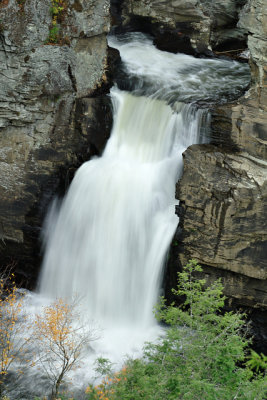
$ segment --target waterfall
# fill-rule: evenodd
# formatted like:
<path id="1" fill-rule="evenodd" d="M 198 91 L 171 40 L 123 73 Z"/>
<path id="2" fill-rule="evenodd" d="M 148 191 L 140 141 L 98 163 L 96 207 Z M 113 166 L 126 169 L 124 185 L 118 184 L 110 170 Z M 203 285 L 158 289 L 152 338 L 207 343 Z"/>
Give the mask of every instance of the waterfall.
<path id="1" fill-rule="evenodd" d="M 190 144 L 204 142 L 208 129 L 208 111 L 195 106 L 196 101 L 232 95 L 245 85 L 246 78 L 246 67 L 239 63 L 214 59 L 197 59 L 187 55 L 162 52 L 156 49 L 149 38 L 141 34 L 129 34 L 110 38 L 110 45 L 119 49 L 123 64 L 122 76 L 117 81 L 117 85 L 111 91 L 114 113 L 114 123 L 110 139 L 102 156 L 85 163 L 79 168 L 59 211 L 53 209 L 48 223 L 46 249 L 40 281 L 40 291 L 44 296 L 52 298 L 59 297 L 70 298 L 76 294 L 82 297 L 88 316 L 107 325 L 136 326 L 151 326 L 153 322 L 153 308 L 159 293 L 166 254 L 178 223 L 175 213 L 175 184 L 182 171 L 182 153 Z"/>
<path id="2" fill-rule="evenodd" d="M 162 331 L 153 317 L 153 308 L 159 295 L 169 246 L 178 223 L 178 218 L 175 214 L 175 184 L 182 172 L 182 153 L 190 144 L 207 142 L 209 133 L 209 120 L 208 105 L 219 100 L 223 102 L 239 95 L 249 81 L 249 69 L 246 65 L 231 61 L 214 59 L 199 59 L 181 54 L 171 54 L 157 50 L 149 37 L 141 34 L 129 34 L 110 38 L 110 45 L 120 50 L 122 62 L 115 84 L 110 93 L 113 106 L 114 121 L 111 136 L 101 157 L 96 157 L 82 165 L 77 172 L 60 206 L 54 203 L 48 216 L 45 229 L 45 252 L 39 283 L 39 293 L 31 293 L 26 296 L 25 302 L 28 313 L 33 313 L 44 304 L 58 297 L 62 297 L 66 300 L 78 296 L 83 306 L 83 312 L 89 323 L 94 320 L 100 328 L 99 338 L 86 352 L 83 368 L 73 372 L 72 384 L 79 390 L 92 379 L 94 360 L 100 356 L 106 357 L 119 366 L 125 355 L 140 356 L 144 342 L 148 340 L 155 340 Z M 43 395 L 42 387 L 37 385 L 40 372 L 36 370 L 23 378 L 27 393 Z"/>
<path id="3" fill-rule="evenodd" d="M 69 298 L 75 294 L 81 295 L 89 315 L 95 319 L 113 324 L 151 325 L 153 318 L 153 306 L 156 302 L 161 282 L 163 267 L 169 245 L 177 226 L 178 220 L 175 214 L 175 184 L 181 172 L 181 154 L 189 144 L 197 142 L 201 130 L 197 128 L 202 112 L 180 104 L 180 112 L 174 112 L 171 107 L 161 100 L 137 96 L 114 88 L 111 92 L 114 110 L 114 125 L 111 137 L 102 156 L 83 164 L 75 177 L 58 215 L 53 214 L 49 230 L 47 247 L 40 284 L 40 292 L 45 296 Z M 189 134 L 184 138 L 185 129 Z"/>

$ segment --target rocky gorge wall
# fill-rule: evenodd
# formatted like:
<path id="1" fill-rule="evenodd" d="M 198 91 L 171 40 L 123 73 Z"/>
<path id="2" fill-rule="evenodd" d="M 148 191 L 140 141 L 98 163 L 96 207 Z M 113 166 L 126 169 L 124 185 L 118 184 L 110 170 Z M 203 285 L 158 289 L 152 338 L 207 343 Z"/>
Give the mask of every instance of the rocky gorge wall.
<path id="1" fill-rule="evenodd" d="M 228 49 L 237 49 L 242 48 L 246 45 L 247 29 L 238 25 L 239 15 L 242 10 L 246 0 L 223 0 L 219 2 L 212 0 L 128 0 L 123 1 L 119 1 L 122 5 L 122 25 L 130 28 L 135 25 L 147 26 L 148 30 L 155 36 L 158 47 L 168 51 L 178 51 L 202 53 L 212 50 L 227 48 Z"/>
<path id="2" fill-rule="evenodd" d="M 75 168 L 92 155 L 101 152 L 108 136 L 112 119 L 108 101 L 102 94 L 108 90 L 110 72 L 108 66 L 110 54 L 107 47 L 106 35 L 110 27 L 109 0 L 62 0 L 58 3 L 51 0 L 1 0 L 0 5 L 0 132 L 0 238 L 1 266 L 15 264 L 17 273 L 26 280 L 34 281 L 38 272 L 37 265 L 40 252 L 38 244 L 41 224 L 49 202 L 60 186 L 64 192 L 65 181 L 71 179 Z"/>
<path id="3" fill-rule="evenodd" d="M 181 200 L 180 211 L 183 232 L 180 238 L 183 250 L 180 256 L 181 263 L 192 256 L 204 265 L 211 266 L 223 270 L 226 292 L 240 304 L 266 309 L 267 305 L 267 264 L 266 260 L 267 250 L 267 225 L 266 221 L 267 209 L 267 132 L 266 103 L 267 85 L 266 67 L 267 55 L 266 36 L 267 9 L 262 1 L 250 0 L 240 14 L 238 25 L 247 29 L 252 77 L 251 89 L 236 103 L 217 107 L 212 112 L 212 127 L 214 136 L 211 141 L 212 145 L 193 146 L 184 153 L 184 174 L 177 186 L 177 197 Z M 230 283 L 236 276 L 236 284 Z M 227 275 L 225 271 L 229 271 L 229 285 Z"/>
<path id="4" fill-rule="evenodd" d="M 225 288 L 225 292 L 233 305 L 249 310 L 256 334 L 255 342 L 259 349 L 266 351 L 264 347 L 267 337 L 266 323 L 267 291 L 267 154 L 267 66 L 267 28 L 267 7 L 264 1 L 250 0 L 245 6 L 240 14 L 238 25 L 247 30 L 248 38 L 249 59 L 252 77 L 251 89 L 236 103 L 218 107 L 213 110 L 212 126 L 214 136 L 213 145 L 193 146 L 184 153 L 184 174 L 177 186 L 177 197 L 181 200 L 180 209 L 182 234 L 178 237 L 183 250 L 178 255 L 181 264 L 193 257 L 205 266 L 204 271 L 209 280 L 221 277 Z"/>

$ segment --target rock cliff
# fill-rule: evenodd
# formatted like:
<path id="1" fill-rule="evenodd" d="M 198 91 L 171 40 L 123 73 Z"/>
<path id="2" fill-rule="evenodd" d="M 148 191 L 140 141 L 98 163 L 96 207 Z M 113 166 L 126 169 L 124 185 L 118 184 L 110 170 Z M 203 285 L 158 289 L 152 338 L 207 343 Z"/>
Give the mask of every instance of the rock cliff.
<path id="1" fill-rule="evenodd" d="M 236 103 L 218 107 L 213 110 L 212 126 L 214 146 L 193 146 L 184 153 L 184 174 L 177 187 L 177 196 L 181 201 L 180 211 L 183 230 L 182 241 L 185 255 L 197 258 L 201 263 L 258 280 L 259 289 L 256 296 L 254 289 L 249 294 L 249 287 L 236 287 L 236 291 L 231 291 L 231 296 L 243 299 L 244 304 L 267 307 L 267 289 L 266 285 L 267 271 L 267 226 L 266 222 L 267 208 L 267 172 L 266 147 L 267 143 L 266 118 L 266 63 L 267 59 L 266 42 L 266 27 L 267 11 L 261 1 L 251 0 L 242 11 L 238 25 L 248 28 L 248 44 L 253 81 L 251 89 Z M 181 260 L 186 256 L 181 255 Z"/>
<path id="2" fill-rule="evenodd" d="M 214 0 L 130 0 L 123 2 L 122 8 L 123 26 L 130 26 L 139 24 L 143 26 L 147 25 L 156 38 L 155 42 L 160 48 L 170 51 L 198 52 L 202 53 L 210 49 L 234 49 L 243 48 L 246 42 L 247 30 L 242 26 L 238 26 L 239 15 L 246 0 L 223 0 L 219 2 Z"/>
<path id="3" fill-rule="evenodd" d="M 267 306 L 267 217 L 267 155 L 266 151 L 267 139 L 266 97 L 267 93 L 266 66 L 267 57 L 266 34 L 267 11 L 263 1 L 251 0 L 245 6 L 240 14 L 239 26 L 247 29 L 252 77 L 251 89 L 237 103 L 216 107 L 212 113 L 212 145 L 191 146 L 184 154 L 184 174 L 177 186 L 177 197 L 181 200 L 179 212 L 181 217 L 180 226 L 181 233 L 178 239 L 182 249 L 178 257 L 182 264 L 193 257 L 205 266 L 204 272 L 209 276 L 222 277 L 226 293 L 237 305 L 253 307 L 255 311 L 257 330 L 262 324 L 260 340 L 267 338 L 265 313 Z"/>
<path id="4" fill-rule="evenodd" d="M 235 273 L 253 280 L 258 280 L 258 285 L 248 285 L 244 287 L 236 285 L 235 289 L 231 288 L 229 295 L 241 299 L 244 305 L 255 306 L 266 306 L 266 297 L 267 291 L 265 283 L 267 278 L 266 257 L 267 250 L 266 211 L 267 184 L 266 173 L 267 163 L 248 154 L 241 152 L 235 153 L 210 145 L 193 145 L 184 153 L 184 174 L 177 187 L 177 197 L 181 200 L 180 211 L 183 233 L 181 238 L 184 251 L 179 256 L 183 265 L 189 258 L 195 258 L 203 264 Z"/>
<path id="5" fill-rule="evenodd" d="M 17 263 L 17 267 L 21 274 L 36 275 L 37 271 L 33 267 L 39 254 L 37 243 L 42 219 L 49 201 L 61 182 L 64 186 L 65 177 L 72 174 L 74 168 L 91 155 L 101 151 L 111 120 L 107 101 L 99 97 L 108 85 L 108 49 L 105 35 L 109 30 L 109 1 L 105 0 L 61 0 L 58 4 L 52 0 L 3 0 L 0 4 L 1 23 L 0 28 L 0 159 L 0 232 L 1 264 Z M 101 134 L 99 126 L 93 123 L 96 117 L 94 109 L 102 109 L 102 119 Z M 94 133 L 97 129 L 98 136 L 96 144 Z"/>

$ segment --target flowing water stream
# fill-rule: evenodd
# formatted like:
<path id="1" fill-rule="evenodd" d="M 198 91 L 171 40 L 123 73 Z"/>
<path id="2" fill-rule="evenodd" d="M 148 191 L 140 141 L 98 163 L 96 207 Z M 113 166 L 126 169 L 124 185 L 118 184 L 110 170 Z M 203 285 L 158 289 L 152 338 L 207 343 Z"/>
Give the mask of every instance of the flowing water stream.
<path id="1" fill-rule="evenodd" d="M 182 172 L 182 153 L 190 144 L 208 141 L 209 131 L 209 112 L 202 104 L 219 101 L 226 101 L 239 95 L 249 82 L 249 71 L 247 65 L 232 61 L 213 59 L 198 59 L 182 54 L 171 54 L 157 50 L 148 37 L 141 34 L 129 34 L 110 38 L 110 45 L 120 51 L 122 62 L 121 72 L 110 94 L 114 111 L 114 122 L 111 136 L 102 156 L 84 163 L 77 172 L 67 194 L 59 208 L 55 203 L 47 220 L 45 232 L 45 253 L 39 284 L 39 293 L 30 293 L 26 298 L 28 313 L 33 313 L 43 305 L 58 297 L 69 299 L 76 295 L 81 298 L 84 314 L 89 322 L 97 324 L 100 334 L 99 340 L 95 341 L 85 357 L 84 367 L 72 373 L 73 386 L 82 390 L 92 377 L 92 363 L 99 355 L 121 365 L 125 355 L 139 356 L 145 340 L 154 340 L 160 333 L 161 329 L 154 320 L 153 309 L 160 292 L 167 252 L 178 223 L 175 213 L 175 184 Z M 37 369 L 27 383 L 27 390 L 36 394 L 41 393 Z"/>

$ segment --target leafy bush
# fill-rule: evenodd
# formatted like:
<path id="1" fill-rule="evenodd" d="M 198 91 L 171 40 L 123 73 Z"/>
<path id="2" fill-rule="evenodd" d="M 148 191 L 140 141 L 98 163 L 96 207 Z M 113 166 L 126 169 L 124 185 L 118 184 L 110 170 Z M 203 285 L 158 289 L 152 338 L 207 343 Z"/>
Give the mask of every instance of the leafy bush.
<path id="1" fill-rule="evenodd" d="M 222 313 L 221 310 L 224 305 L 223 287 L 219 280 L 205 290 L 205 280 L 197 280 L 193 278 L 194 271 L 202 271 L 195 261 L 191 261 L 178 276 L 178 288 L 173 291 L 176 296 L 185 296 L 185 302 L 181 307 L 169 306 L 162 299 L 156 311 L 157 318 L 169 325 L 165 335 L 155 344 L 146 344 L 145 353 L 142 359 L 128 360 L 123 370 L 118 373 L 106 377 L 98 387 L 89 386 L 87 390 L 88 400 L 137 400 L 141 399 L 150 400 L 228 400 L 232 399 L 247 400 L 261 400 L 266 399 L 266 378 L 263 373 L 253 374 L 254 363 L 245 365 L 247 357 L 246 353 L 249 342 L 247 338 L 244 320 L 244 314 L 230 312 Z"/>
<path id="2" fill-rule="evenodd" d="M 45 44 L 64 44 L 62 43 L 67 41 L 63 39 L 60 24 L 64 21 L 67 10 L 67 2 L 64 0 L 51 0 L 51 10 L 50 8 L 52 18 L 52 22 L 50 27 L 49 34 L 45 42 Z"/>

